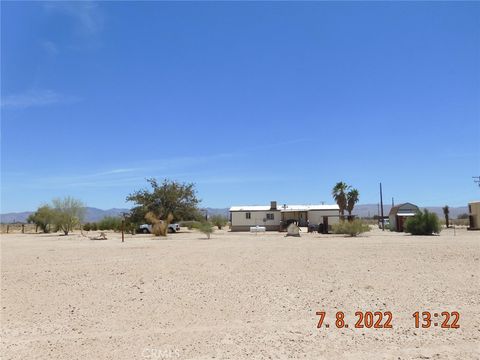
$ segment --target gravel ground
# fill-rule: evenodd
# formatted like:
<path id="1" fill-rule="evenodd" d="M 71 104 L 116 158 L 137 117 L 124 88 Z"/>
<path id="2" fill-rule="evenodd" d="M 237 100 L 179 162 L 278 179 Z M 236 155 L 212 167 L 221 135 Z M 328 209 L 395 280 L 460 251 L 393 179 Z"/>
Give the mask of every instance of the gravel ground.
<path id="1" fill-rule="evenodd" d="M 253 234 L 216 231 L 209 241 L 202 234 L 186 231 L 161 239 L 146 235 L 127 236 L 122 244 L 120 234 L 108 233 L 108 240 L 97 241 L 75 234 L 66 237 L 55 234 L 10 234 L 1 236 L 1 289 L 2 359 L 391 359 L 480 359 L 480 232 L 446 230 L 439 236 L 417 237 L 374 230 L 358 238 L 303 233 L 300 238 L 286 237 L 280 233 Z M 459 329 L 444 329 L 437 326 L 417 329 L 412 315 L 415 311 L 460 312 Z M 392 329 L 355 328 L 355 311 L 393 312 Z M 348 328 L 335 328 L 335 313 L 343 310 Z M 318 329 L 316 311 L 326 311 L 323 327 Z"/>

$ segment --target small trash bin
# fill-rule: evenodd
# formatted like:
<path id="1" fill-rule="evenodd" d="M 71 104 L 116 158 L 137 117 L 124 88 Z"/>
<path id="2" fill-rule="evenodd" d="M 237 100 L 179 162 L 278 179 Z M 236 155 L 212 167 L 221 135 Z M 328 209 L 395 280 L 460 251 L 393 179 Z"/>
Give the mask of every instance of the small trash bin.
<path id="1" fill-rule="evenodd" d="M 321 223 L 318 225 L 318 233 L 322 233 L 323 235 L 324 231 L 324 225 L 325 224 Z"/>

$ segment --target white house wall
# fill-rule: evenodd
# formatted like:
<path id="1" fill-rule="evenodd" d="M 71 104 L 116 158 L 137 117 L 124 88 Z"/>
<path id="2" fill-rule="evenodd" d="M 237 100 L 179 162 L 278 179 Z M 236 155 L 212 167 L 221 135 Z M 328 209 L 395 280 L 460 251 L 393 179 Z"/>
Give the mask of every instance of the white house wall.
<path id="1" fill-rule="evenodd" d="M 278 230 L 280 224 L 281 218 L 281 214 L 279 210 L 273 211 L 250 211 L 250 219 L 247 219 L 246 214 L 249 211 L 239 211 L 231 212 L 231 229 L 234 231 L 245 231 L 249 229 L 249 227 L 258 225 L 267 227 L 267 230 L 272 229 Z M 268 220 L 267 218 L 267 214 L 274 214 L 274 220 Z"/>
<path id="2" fill-rule="evenodd" d="M 339 211 L 337 210 L 312 210 L 308 211 L 308 219 L 310 224 L 323 224 L 323 216 L 329 216 L 328 220 L 328 224 L 330 225 L 337 224 L 339 221 Z"/>

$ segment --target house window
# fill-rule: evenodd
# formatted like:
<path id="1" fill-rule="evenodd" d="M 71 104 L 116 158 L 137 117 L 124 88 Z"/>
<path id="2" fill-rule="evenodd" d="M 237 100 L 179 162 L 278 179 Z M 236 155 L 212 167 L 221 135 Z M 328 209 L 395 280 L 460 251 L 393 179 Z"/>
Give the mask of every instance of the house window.
<path id="1" fill-rule="evenodd" d="M 252 213 L 248 212 L 244 215 L 246 215 L 246 219 L 251 219 L 251 214 Z"/>
<path id="2" fill-rule="evenodd" d="M 274 220 L 274 214 L 272 213 L 267 213 L 266 216 L 267 220 Z"/>

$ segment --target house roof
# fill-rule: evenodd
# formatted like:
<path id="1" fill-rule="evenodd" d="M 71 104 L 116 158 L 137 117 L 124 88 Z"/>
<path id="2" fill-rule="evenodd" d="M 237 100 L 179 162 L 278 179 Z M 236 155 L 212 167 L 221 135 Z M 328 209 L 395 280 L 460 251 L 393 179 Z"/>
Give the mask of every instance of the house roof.
<path id="1" fill-rule="evenodd" d="M 244 205 L 246 206 L 232 206 L 229 210 L 230 212 L 239 211 L 267 211 L 271 210 L 271 207 L 269 206 L 261 206 L 253 205 L 255 206 L 248 205 Z"/>
<path id="2" fill-rule="evenodd" d="M 332 205 L 314 204 L 312 205 L 285 205 L 279 206 L 279 208 L 282 212 L 301 211 L 325 210 L 339 210 L 339 206 L 336 204 Z"/>
<path id="3" fill-rule="evenodd" d="M 229 210 L 230 212 L 241 211 L 279 211 L 284 212 L 318 210 L 339 210 L 339 206 L 335 204 L 333 205 L 283 205 L 277 206 L 277 210 L 272 210 L 270 206 L 260 206 L 256 205 L 252 206 L 251 205 L 239 206 L 232 206 Z"/>
<path id="4" fill-rule="evenodd" d="M 403 208 L 407 207 L 405 208 L 403 212 L 410 213 L 412 212 L 412 208 L 418 210 L 418 206 L 408 202 L 406 203 L 399 204 L 391 208 L 389 215 L 395 215 L 399 213 L 402 213 Z"/>

